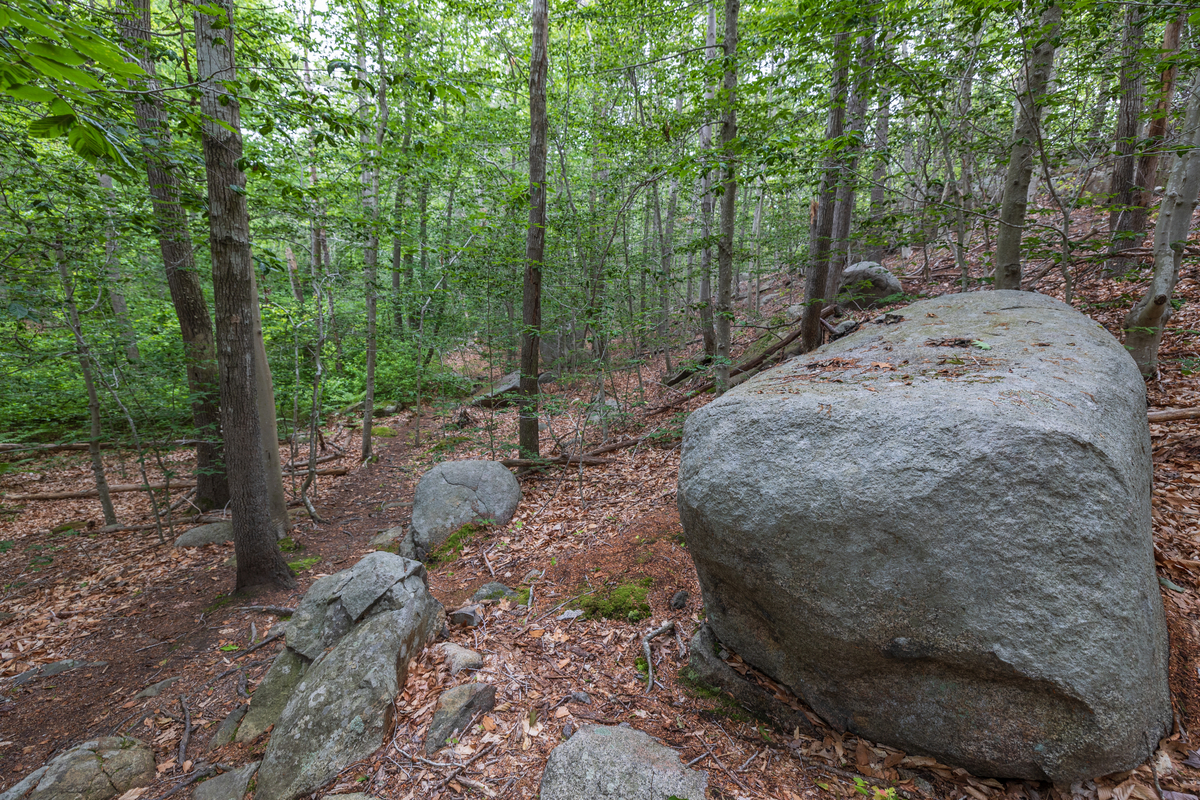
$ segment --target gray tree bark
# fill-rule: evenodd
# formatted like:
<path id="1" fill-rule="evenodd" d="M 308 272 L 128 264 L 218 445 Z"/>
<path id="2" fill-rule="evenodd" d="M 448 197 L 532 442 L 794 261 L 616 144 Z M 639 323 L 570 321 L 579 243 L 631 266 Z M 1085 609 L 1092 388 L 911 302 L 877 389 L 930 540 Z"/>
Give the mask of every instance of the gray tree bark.
<path id="1" fill-rule="evenodd" d="M 1036 43 L 1024 62 L 1022 85 L 1017 94 L 1018 106 L 1001 206 L 994 258 L 994 289 L 1020 290 L 1022 274 L 1021 243 L 1024 229 L 1029 185 L 1034 165 L 1033 160 L 1040 122 L 1040 110 L 1052 73 L 1062 9 L 1056 4 L 1048 7 L 1042 14 L 1034 31 Z"/>
<path id="2" fill-rule="evenodd" d="M 716 337 L 714 322 L 711 277 L 712 250 L 709 240 L 711 236 L 713 211 L 712 178 L 707 164 L 712 148 L 712 137 L 711 126 L 706 120 L 700 131 L 701 160 L 705 162 L 701 175 L 701 234 L 703 241 L 700 258 L 699 313 L 701 332 L 706 355 L 711 356 L 716 354 Z M 706 60 L 711 63 L 716 57 L 716 18 L 715 5 L 710 1 L 708 10 L 706 40 Z M 706 84 L 705 99 L 710 104 L 715 96 L 714 86 Z"/>
<path id="3" fill-rule="evenodd" d="M 1114 254 L 1137 245 L 1136 234 L 1133 227 L 1133 207 L 1137 187 L 1135 182 L 1140 121 L 1143 102 L 1143 84 L 1140 54 L 1144 39 L 1144 25 L 1141 7 L 1136 4 L 1126 6 L 1126 13 L 1122 36 L 1120 78 L 1120 102 L 1115 133 L 1114 162 L 1109 190 L 1111 203 L 1109 213 L 1110 253 Z M 1109 274 L 1122 273 L 1129 267 L 1128 259 L 1114 258 L 1108 261 L 1106 267 Z"/>
<path id="4" fill-rule="evenodd" d="M 1130 229 L 1135 235 L 1134 242 L 1146 228 L 1149 208 L 1153 201 L 1155 187 L 1157 182 L 1161 146 L 1166 137 L 1178 69 L 1176 61 L 1171 60 L 1161 74 L 1159 83 L 1147 99 L 1154 107 L 1139 159 L 1134 182 L 1136 187 L 1131 210 Z M 1186 14 L 1182 13 L 1166 24 L 1162 48 L 1164 57 L 1170 57 L 1178 51 Z"/>
<path id="5" fill-rule="evenodd" d="M 261 585 L 292 587 L 297 584 L 277 544 L 288 528 L 277 442 L 273 395 L 262 341 L 245 190 L 245 175 L 238 166 L 243 154 L 238 97 L 227 93 L 224 82 L 236 80 L 232 0 L 218 0 L 209 7 L 220 10 L 218 15 L 199 7 L 194 15 L 203 125 L 203 148 L 206 167 L 220 385 L 222 427 L 231 494 L 238 591 Z"/>
<path id="6" fill-rule="evenodd" d="M 718 243 L 718 294 L 715 324 L 716 356 L 715 385 L 718 393 L 723 393 L 729 384 L 729 375 L 731 335 L 734 232 L 736 212 L 737 177 L 737 157 L 734 151 L 737 131 L 736 108 L 738 21 L 741 0 L 725 0 L 724 61 L 720 154 L 723 175 L 722 180 L 720 235 Z"/>
<path id="7" fill-rule="evenodd" d="M 1163 331 L 1173 312 L 1170 299 L 1178 280 L 1183 253 L 1191 227 L 1192 216 L 1200 198 L 1200 72 L 1193 80 L 1187 99 L 1186 118 L 1179 135 L 1180 147 L 1176 153 L 1168 182 L 1160 205 L 1154 239 L 1154 274 L 1146 292 L 1125 318 L 1125 344 L 1145 378 L 1157 374 L 1158 353 Z"/>
<path id="8" fill-rule="evenodd" d="M 530 205 L 523 287 L 520 384 L 522 399 L 519 415 L 518 433 L 520 454 L 522 458 L 536 458 L 540 455 L 538 421 L 538 363 L 541 321 L 541 283 L 544 258 L 546 214 L 546 179 L 547 131 L 546 86 L 548 67 L 548 0 L 533 0 L 531 19 L 530 104 L 530 145 L 529 149 Z"/>
<path id="9" fill-rule="evenodd" d="M 120 16 L 122 36 L 136 43 L 133 48 L 146 75 L 144 82 L 145 93 L 134 95 L 134 111 L 139 131 L 161 255 L 170 294 L 179 324 L 184 348 L 191 412 L 197 440 L 197 505 L 203 510 L 225 507 L 230 501 L 229 484 L 222 456 L 219 399 L 219 380 L 215 340 L 208 305 L 195 263 L 187 215 L 180 203 L 180 177 L 166 155 L 171 141 L 171 134 L 159 94 L 154 62 L 145 53 L 151 34 L 150 0 L 131 0 Z"/>
<path id="10" fill-rule="evenodd" d="M 811 226 L 809 268 L 805 278 L 804 310 L 801 322 L 800 351 L 808 352 L 820 346 L 823 340 L 820 314 L 823 309 L 830 255 L 836 190 L 841 176 L 841 160 L 838 154 L 831 152 L 824 159 L 822 177 L 816 200 Z M 829 142 L 842 137 L 845 127 L 848 82 L 850 33 L 843 31 L 835 34 L 833 42 L 834 64 L 831 78 L 830 105 L 824 141 Z"/>

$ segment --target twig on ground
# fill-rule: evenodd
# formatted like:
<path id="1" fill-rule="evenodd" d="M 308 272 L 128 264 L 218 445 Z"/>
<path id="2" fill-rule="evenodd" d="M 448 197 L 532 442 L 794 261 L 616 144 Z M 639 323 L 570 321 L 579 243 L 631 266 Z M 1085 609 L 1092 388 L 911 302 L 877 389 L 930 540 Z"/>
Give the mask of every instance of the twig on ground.
<path id="1" fill-rule="evenodd" d="M 723 764 L 706 742 L 700 739 L 701 746 L 704 746 L 708 754 L 722 771 L 739 786 L 747 792 L 752 791 L 744 783 Z"/>
<path id="2" fill-rule="evenodd" d="M 248 606 L 237 609 L 244 611 L 256 611 L 273 614 L 280 616 L 289 616 L 295 613 L 297 609 L 288 607 L 276 606 Z"/>
<path id="3" fill-rule="evenodd" d="M 186 753 L 193 727 L 191 721 L 190 711 L 186 703 L 185 697 L 181 696 L 179 700 L 180 705 L 183 712 L 183 731 L 179 747 L 178 756 L 178 764 L 183 765 L 186 759 Z"/>
<path id="4" fill-rule="evenodd" d="M 216 766 L 210 765 L 205 765 L 195 770 L 187 777 L 158 798 L 156 800 L 163 800 L 175 794 L 182 789 L 202 779 L 215 774 L 216 770 Z"/>
<path id="5" fill-rule="evenodd" d="M 261 642 L 234 656 L 232 660 L 236 660 L 242 658 L 247 655 L 282 637 L 285 633 L 281 632 L 273 634 Z"/>
<path id="6" fill-rule="evenodd" d="M 647 688 L 646 693 L 648 694 L 652 691 L 654 683 L 654 677 L 653 662 L 650 647 L 650 641 L 654 638 L 665 633 L 672 632 L 675 628 L 675 624 L 673 620 L 666 623 L 660 627 L 649 632 L 642 638 L 641 643 L 647 666 Z"/>
<path id="7" fill-rule="evenodd" d="M 490 743 L 479 750 L 466 761 L 460 765 L 456 765 L 444 779 L 430 790 L 429 796 L 434 795 L 460 772 L 465 769 L 476 760 L 494 748 L 494 743 Z"/>

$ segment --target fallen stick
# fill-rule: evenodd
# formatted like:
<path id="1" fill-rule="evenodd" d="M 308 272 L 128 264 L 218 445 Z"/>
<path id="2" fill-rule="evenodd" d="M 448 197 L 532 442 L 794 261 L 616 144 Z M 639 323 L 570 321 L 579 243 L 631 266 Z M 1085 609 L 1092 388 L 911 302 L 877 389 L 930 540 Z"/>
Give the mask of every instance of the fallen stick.
<path id="1" fill-rule="evenodd" d="M 94 489 L 80 491 L 68 492 L 54 492 L 23 494 L 8 494 L 5 499 L 11 501 L 60 500 L 71 499 L 80 499 L 98 497 L 98 491 Z M 152 484 L 116 484 L 108 486 L 110 494 L 140 491 L 153 491 L 164 490 L 168 488 L 168 483 L 154 483 Z M 318 476 L 345 475 L 350 471 L 348 467 L 337 467 L 317 470 Z M 182 479 L 169 483 L 170 488 L 194 488 L 198 483 L 193 479 Z"/>
<path id="2" fill-rule="evenodd" d="M 250 611 L 256 611 L 274 614 L 280 616 L 290 616 L 296 612 L 295 608 L 276 606 L 248 606 L 241 607 L 237 610 Z"/>
<path id="3" fill-rule="evenodd" d="M 722 763 L 715 753 L 706 742 L 700 739 L 702 746 L 706 749 L 707 753 L 713 760 L 725 773 L 729 777 L 739 786 L 748 792 L 751 790 Z"/>
<path id="4" fill-rule="evenodd" d="M 182 789 L 195 782 L 212 775 L 216 773 L 216 767 L 212 765 L 205 765 L 196 769 L 187 777 L 158 798 L 158 800 L 163 800 L 173 795 Z"/>
<path id="5" fill-rule="evenodd" d="M 650 646 L 650 641 L 656 637 L 663 634 L 674 630 L 675 625 L 674 621 L 669 621 L 662 626 L 647 633 L 642 639 L 642 646 L 647 665 L 647 679 L 648 681 L 646 693 L 648 694 L 652 691 L 654 680 L 653 661 Z"/>
<path id="6" fill-rule="evenodd" d="M 1149 422 L 1161 422 L 1194 419 L 1200 418 L 1200 408 L 1192 408 L 1188 409 L 1171 409 L 1159 411 L 1151 411 L 1147 414 Z"/>
<path id="7" fill-rule="evenodd" d="M 580 464 L 587 465 L 605 465 L 617 463 L 610 459 L 605 459 L 587 455 L 564 454 L 553 458 L 537 459 L 527 459 L 519 458 L 502 460 L 498 462 L 507 467 L 528 467 L 533 468 L 554 465 Z"/>
<path id="8" fill-rule="evenodd" d="M 186 753 L 193 727 L 191 721 L 190 711 L 186 703 L 185 698 L 181 696 L 179 702 L 184 715 L 183 720 L 183 732 L 179 746 L 178 757 L 180 766 L 184 764 L 186 760 Z"/>
<path id="9" fill-rule="evenodd" d="M 490 743 L 479 750 L 469 759 L 460 765 L 456 765 L 444 779 L 436 786 L 430 790 L 430 796 L 435 794 L 459 773 L 480 757 L 494 748 L 494 743 Z M 470 726 L 468 724 L 468 731 Z"/>

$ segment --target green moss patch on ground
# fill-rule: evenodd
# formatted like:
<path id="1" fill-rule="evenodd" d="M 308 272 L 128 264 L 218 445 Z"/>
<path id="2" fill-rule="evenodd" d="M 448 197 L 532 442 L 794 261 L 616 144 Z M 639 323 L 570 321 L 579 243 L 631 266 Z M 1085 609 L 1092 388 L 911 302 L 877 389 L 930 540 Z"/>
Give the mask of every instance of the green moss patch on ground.
<path id="1" fill-rule="evenodd" d="M 645 577 L 588 595 L 581 597 L 576 605 L 585 612 L 585 616 L 590 619 L 602 618 L 632 622 L 636 622 L 651 617 L 651 611 L 648 601 L 648 593 L 653 581 L 651 577 Z"/>
<path id="2" fill-rule="evenodd" d="M 473 540 L 486 526 L 475 523 L 468 523 L 453 533 L 440 545 L 432 552 L 426 561 L 427 566 L 431 568 L 436 565 L 452 562 L 458 558 L 467 544 Z"/>

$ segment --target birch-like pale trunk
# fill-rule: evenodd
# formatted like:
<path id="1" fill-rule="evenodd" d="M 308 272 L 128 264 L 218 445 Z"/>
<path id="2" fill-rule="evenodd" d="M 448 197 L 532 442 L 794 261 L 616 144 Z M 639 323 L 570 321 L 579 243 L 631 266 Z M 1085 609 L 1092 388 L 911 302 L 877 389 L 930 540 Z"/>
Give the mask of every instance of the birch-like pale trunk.
<path id="1" fill-rule="evenodd" d="M 1160 205 L 1154 240 L 1154 273 L 1147 291 L 1124 319 L 1125 344 L 1143 375 L 1148 378 L 1157 375 L 1158 351 L 1164 329 L 1172 314 L 1171 296 L 1179 279 L 1181 261 L 1191 227 L 1192 216 L 1200 198 L 1200 72 L 1193 80 L 1187 102 L 1185 123 L 1179 133 L 1179 141 L 1169 179 Z"/>
<path id="2" fill-rule="evenodd" d="M 741 0 L 725 0 L 724 63 L 720 148 L 720 158 L 722 166 L 722 183 L 720 233 L 718 244 L 718 292 L 715 324 L 716 352 L 715 385 L 717 393 L 723 393 L 729 384 L 730 349 L 731 341 L 733 258 L 737 186 L 737 162 L 735 148 L 737 129 L 736 108 L 738 21 Z"/>

